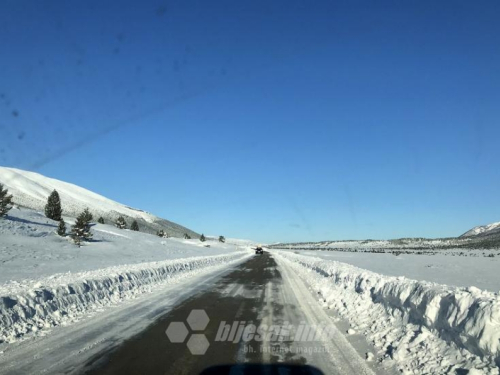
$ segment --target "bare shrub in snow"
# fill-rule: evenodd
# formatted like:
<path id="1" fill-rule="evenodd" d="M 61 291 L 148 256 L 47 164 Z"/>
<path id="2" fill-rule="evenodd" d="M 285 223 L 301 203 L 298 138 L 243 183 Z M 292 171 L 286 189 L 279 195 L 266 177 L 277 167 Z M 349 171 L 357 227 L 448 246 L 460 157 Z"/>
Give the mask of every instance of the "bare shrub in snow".
<path id="1" fill-rule="evenodd" d="M 115 224 L 117 228 L 121 229 L 125 229 L 127 228 L 127 224 L 123 216 L 119 216 L 115 223 Z"/>

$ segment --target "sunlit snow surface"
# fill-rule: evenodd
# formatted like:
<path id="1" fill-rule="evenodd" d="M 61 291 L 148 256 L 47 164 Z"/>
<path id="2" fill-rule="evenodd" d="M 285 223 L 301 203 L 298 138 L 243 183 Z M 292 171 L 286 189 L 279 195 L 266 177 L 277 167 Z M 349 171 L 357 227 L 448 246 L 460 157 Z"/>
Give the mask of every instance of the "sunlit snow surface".
<path id="1" fill-rule="evenodd" d="M 273 250 L 273 254 L 278 262 L 292 269 L 294 273 L 308 283 L 324 307 L 330 309 L 349 322 L 352 332 L 360 332 L 377 348 L 379 361 L 392 363 L 398 367 L 402 373 L 432 374 L 465 373 L 498 374 L 497 364 L 500 359 L 500 295 L 472 287 L 461 288 L 400 277 L 389 276 L 353 266 L 347 263 L 335 261 L 317 251 L 310 251 L 299 254 L 293 251 Z M 384 258 L 387 264 L 376 266 L 391 272 L 405 272 L 394 254 Z M 449 262 L 453 263 L 456 258 L 449 256 Z M 473 263 L 475 258 L 465 258 Z M 368 259 L 365 264 L 372 269 Z M 495 281 L 499 277 L 491 274 Z"/>
<path id="2" fill-rule="evenodd" d="M 251 254 L 248 247 L 209 241 L 203 243 L 198 240 L 168 239 L 129 230 L 121 230 L 113 226 L 97 224 L 92 226 L 93 240 L 78 247 L 68 237 L 64 238 L 55 234 L 57 223 L 44 217 L 42 213 L 27 209 L 13 208 L 8 217 L 0 220 L 0 328 L 0 342 L 12 342 L 51 327 L 76 321 L 97 308 L 113 305 L 152 291 L 159 287 L 205 271 L 240 261 Z M 73 219 L 66 217 L 69 230 Z"/>
<path id="3" fill-rule="evenodd" d="M 472 286 L 493 292 L 500 292 L 500 278 L 499 274 L 500 264 L 500 250 L 483 250 L 451 249 L 436 251 L 434 255 L 420 254 L 413 252 L 403 252 L 397 255 L 393 253 L 381 253 L 330 251 L 294 250 L 298 254 L 314 256 L 319 258 L 347 263 L 364 269 L 390 276 L 402 276 L 413 279 L 422 280 L 453 286 L 467 287 Z"/>

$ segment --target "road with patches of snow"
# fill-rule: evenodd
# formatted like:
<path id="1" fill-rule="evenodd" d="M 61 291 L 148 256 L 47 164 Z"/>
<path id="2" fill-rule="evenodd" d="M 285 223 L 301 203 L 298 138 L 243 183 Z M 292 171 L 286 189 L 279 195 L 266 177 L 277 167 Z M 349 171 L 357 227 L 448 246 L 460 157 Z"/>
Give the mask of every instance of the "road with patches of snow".
<path id="1" fill-rule="evenodd" d="M 268 252 L 251 258 L 214 282 L 210 289 L 201 291 L 179 304 L 146 329 L 111 352 L 97 354 L 82 371 L 93 374 L 230 374 L 284 374 L 370 374 L 375 373 L 333 325 L 329 326 L 328 337 L 319 337 L 311 331 L 332 321 L 301 280 L 292 273 L 288 267 L 278 264 Z M 183 342 L 172 343 L 165 333 L 172 322 L 186 322 L 191 311 L 201 309 L 206 312 L 210 320 L 204 329 L 189 332 Z M 286 338 L 263 334 L 258 341 L 255 336 L 249 335 L 244 339 L 238 339 L 238 333 L 231 341 L 220 325 L 225 326 L 246 327 L 252 324 L 258 327 L 290 327 L 290 332 Z M 205 353 L 194 355 L 186 344 L 192 334 L 204 335 L 210 343 Z M 297 341 L 299 327 L 311 328 L 308 341 L 302 333 Z"/>

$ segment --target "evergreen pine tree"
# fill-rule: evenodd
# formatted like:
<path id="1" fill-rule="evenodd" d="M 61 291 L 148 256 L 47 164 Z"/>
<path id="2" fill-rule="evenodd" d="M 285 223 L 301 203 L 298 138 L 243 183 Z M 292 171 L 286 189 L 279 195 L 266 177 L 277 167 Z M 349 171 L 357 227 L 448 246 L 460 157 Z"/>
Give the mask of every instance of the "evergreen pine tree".
<path id="1" fill-rule="evenodd" d="M 71 235 L 75 243 L 79 246 L 82 241 L 87 241 L 92 238 L 92 234 L 90 230 L 90 226 L 88 220 L 87 222 L 88 216 L 84 211 L 77 217 L 74 225 L 72 226 Z"/>
<path id="2" fill-rule="evenodd" d="M 58 226 L 57 233 L 60 236 L 65 236 L 66 234 L 66 225 L 63 219 L 61 219 Z"/>
<path id="3" fill-rule="evenodd" d="M 58 193 L 56 190 L 52 190 L 54 191 L 49 195 L 46 206 L 45 207 L 45 214 L 47 218 L 58 221 L 61 220 L 62 216 L 62 211 L 60 198 Z"/>
<path id="4" fill-rule="evenodd" d="M 99 217 L 98 221 L 99 222 L 97 223 L 104 224 L 104 220 L 103 217 Z"/>
<path id="5" fill-rule="evenodd" d="M 12 202 L 12 195 L 8 195 L 8 190 L 3 188 L 3 186 L 0 182 L 0 217 L 2 217 L 6 216 L 8 212 L 12 207 L 13 203 Z"/>
<path id="6" fill-rule="evenodd" d="M 186 232 L 184 235 L 184 239 L 191 239 L 191 238 Z"/>
<path id="7" fill-rule="evenodd" d="M 220 242 L 224 243 L 225 241 L 225 237 L 223 236 L 219 236 L 219 242 Z"/>
<path id="8" fill-rule="evenodd" d="M 93 216 L 90 212 L 88 208 L 85 208 L 85 209 L 82 214 L 83 216 L 83 218 L 86 222 L 88 224 L 93 220 Z"/>
<path id="9" fill-rule="evenodd" d="M 127 225 L 125 219 L 121 216 L 116 220 L 115 224 L 117 228 L 122 229 L 126 229 L 127 227 Z"/>
<path id="10" fill-rule="evenodd" d="M 139 227 L 137 222 L 138 221 L 134 220 L 131 225 L 131 230 L 135 231 L 139 231 Z"/>
<path id="11" fill-rule="evenodd" d="M 203 233 L 200 238 L 200 239 L 201 242 L 205 242 L 206 240 L 205 236 L 204 235 Z"/>

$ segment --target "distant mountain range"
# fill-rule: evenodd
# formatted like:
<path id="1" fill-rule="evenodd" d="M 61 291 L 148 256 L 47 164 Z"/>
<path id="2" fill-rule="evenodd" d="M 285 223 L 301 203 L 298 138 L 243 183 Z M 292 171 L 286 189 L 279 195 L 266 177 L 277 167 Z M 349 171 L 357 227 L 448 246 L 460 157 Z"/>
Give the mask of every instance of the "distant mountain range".
<path id="1" fill-rule="evenodd" d="M 355 240 L 333 241 L 306 242 L 292 243 L 278 243 L 270 245 L 271 248 L 285 248 L 301 250 L 347 250 L 351 249 L 364 250 L 390 249 L 394 250 L 411 249 L 417 250 L 434 249 L 451 249 L 455 248 L 474 249 L 500 249 L 500 222 L 482 226 L 478 226 L 471 229 L 458 237 L 429 239 L 425 238 L 405 238 L 385 240 Z"/>
<path id="2" fill-rule="evenodd" d="M 139 226 L 143 232 L 155 233 L 161 228 L 171 236 L 180 238 L 186 233 L 193 238 L 199 238 L 199 234 L 178 224 L 161 218 L 142 210 L 133 208 L 114 201 L 76 185 L 47 177 L 40 174 L 13 168 L 0 167 L 0 181 L 9 191 L 13 196 L 13 200 L 16 205 L 36 210 L 43 211 L 49 195 L 54 189 L 59 192 L 64 216 L 75 217 L 87 207 L 93 215 L 95 222 L 101 215 L 107 223 L 113 223 L 119 216 L 123 216 L 129 225 L 134 219 L 138 221 Z"/>
<path id="3" fill-rule="evenodd" d="M 460 238 L 470 237 L 477 236 L 488 236 L 496 234 L 500 235 L 500 222 L 495 222 L 497 223 L 492 223 L 487 225 L 479 226 L 477 226 L 471 229 L 460 236 Z"/>

